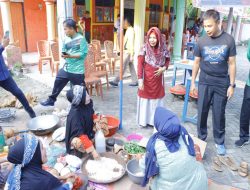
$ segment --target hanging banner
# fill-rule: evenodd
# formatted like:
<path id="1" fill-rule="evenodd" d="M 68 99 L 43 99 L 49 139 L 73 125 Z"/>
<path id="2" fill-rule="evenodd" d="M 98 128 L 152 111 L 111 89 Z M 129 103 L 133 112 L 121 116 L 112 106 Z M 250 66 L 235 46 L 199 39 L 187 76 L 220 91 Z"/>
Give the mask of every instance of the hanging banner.
<path id="1" fill-rule="evenodd" d="M 208 6 L 206 7 L 217 6 L 232 6 L 230 7 L 235 6 L 249 6 L 250 8 L 250 1 L 248 0 L 193 0 L 193 6 L 196 7 L 203 7 Z"/>
<path id="2" fill-rule="evenodd" d="M 250 18 L 250 10 L 249 12 L 250 6 L 250 0 L 193 0 L 192 2 L 194 7 L 200 8 L 203 11 L 205 11 L 209 9 L 214 9 L 223 14 L 227 15 L 229 12 L 230 7 L 233 7 L 233 14 L 236 16 L 240 16 L 244 18 Z"/>

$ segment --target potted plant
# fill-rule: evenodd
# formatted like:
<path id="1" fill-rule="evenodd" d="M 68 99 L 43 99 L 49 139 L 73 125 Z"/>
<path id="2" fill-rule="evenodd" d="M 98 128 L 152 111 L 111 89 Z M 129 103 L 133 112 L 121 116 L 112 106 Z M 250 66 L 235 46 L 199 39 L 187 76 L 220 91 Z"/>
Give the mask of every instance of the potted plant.
<path id="1" fill-rule="evenodd" d="M 22 73 L 22 69 L 23 65 L 19 62 L 16 62 L 13 67 L 13 71 L 15 75 L 20 76 Z"/>

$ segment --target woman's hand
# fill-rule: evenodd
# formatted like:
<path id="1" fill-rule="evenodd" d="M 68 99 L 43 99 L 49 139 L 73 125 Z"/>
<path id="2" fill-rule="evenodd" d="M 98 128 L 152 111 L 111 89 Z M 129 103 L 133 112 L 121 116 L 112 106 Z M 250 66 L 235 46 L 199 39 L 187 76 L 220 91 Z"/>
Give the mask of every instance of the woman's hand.
<path id="1" fill-rule="evenodd" d="M 63 176 L 60 176 L 59 179 L 62 180 L 67 180 L 68 182 L 68 180 L 73 183 L 74 183 L 75 178 L 77 177 L 76 174 L 72 173 L 69 173 Z"/>
<path id="2" fill-rule="evenodd" d="M 138 82 L 138 86 L 139 90 L 144 90 L 144 88 L 143 79 L 139 79 Z"/>
<path id="3" fill-rule="evenodd" d="M 66 58 L 73 58 L 71 59 L 75 58 L 73 59 L 78 59 L 82 56 L 78 55 L 71 55 L 67 54 L 67 55 L 62 54 L 61 57 L 65 59 Z"/>
<path id="4" fill-rule="evenodd" d="M 71 58 L 71 56 L 67 54 L 68 55 L 62 54 L 61 53 L 61 57 L 65 59 L 66 58 Z"/>
<path id="5" fill-rule="evenodd" d="M 10 41 L 10 39 L 8 38 L 3 38 L 2 41 L 2 45 L 4 48 L 8 46 Z"/>
<path id="6" fill-rule="evenodd" d="M 95 160 L 100 160 L 100 156 L 95 149 L 92 151 L 92 155 Z"/>
<path id="7" fill-rule="evenodd" d="M 158 77 L 165 71 L 166 71 L 166 67 L 165 66 L 163 67 L 159 67 L 159 69 L 154 72 L 156 74 L 153 76 Z"/>

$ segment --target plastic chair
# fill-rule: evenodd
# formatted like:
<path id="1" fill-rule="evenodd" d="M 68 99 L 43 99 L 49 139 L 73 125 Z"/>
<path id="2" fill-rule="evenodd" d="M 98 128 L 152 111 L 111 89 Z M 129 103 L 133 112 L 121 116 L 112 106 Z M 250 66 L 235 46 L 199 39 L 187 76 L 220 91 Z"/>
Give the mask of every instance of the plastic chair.
<path id="1" fill-rule="evenodd" d="M 98 57 L 98 52 L 97 48 L 98 48 L 96 44 L 88 47 L 91 48 L 92 51 L 94 51 L 95 58 L 95 68 L 94 65 L 92 69 L 91 67 L 91 75 L 101 78 L 99 77 L 106 77 L 107 88 L 109 88 L 108 71 L 107 73 L 106 67 L 106 63 L 104 63 L 105 65 L 105 69 L 99 70 L 97 69 L 100 65 L 97 66 L 96 63 L 99 63 L 97 62 L 96 61 L 96 57 Z"/>
<path id="2" fill-rule="evenodd" d="M 95 55 L 95 64 L 97 68 L 98 69 L 103 70 L 107 70 L 106 67 L 106 66 L 108 62 L 109 61 L 105 60 L 105 55 L 102 55 L 101 48 L 101 42 L 98 40 L 93 40 L 92 39 L 91 44 L 94 45 L 96 50 Z M 110 70 L 110 66 L 109 64 L 109 68 Z"/>
<path id="3" fill-rule="evenodd" d="M 113 52 L 114 46 L 113 42 L 111 41 L 106 40 L 105 42 L 104 40 L 105 56 L 106 59 L 105 60 L 109 62 L 110 66 L 110 70 L 111 68 L 112 70 L 113 75 L 115 72 L 115 65 L 116 61 L 117 61 L 121 58 L 118 56 Z M 111 73 L 111 70 L 110 71 Z"/>
<path id="4" fill-rule="evenodd" d="M 50 46 L 51 53 L 52 59 L 52 77 L 54 72 L 57 74 L 59 69 L 60 62 L 59 55 L 59 46 L 57 42 L 53 42 L 55 43 L 51 43 Z"/>
<path id="5" fill-rule="evenodd" d="M 49 41 L 43 40 L 37 42 L 37 47 L 39 58 L 38 68 L 41 75 L 42 73 L 42 62 L 45 61 L 49 61 L 51 70 L 52 70 L 52 58 L 50 52 L 50 45 Z M 53 73 L 52 74 L 53 76 Z"/>
<path id="6" fill-rule="evenodd" d="M 94 60 L 95 62 L 93 46 L 91 45 L 89 45 L 89 50 L 86 58 L 84 63 L 85 65 L 85 80 L 86 86 L 89 90 L 91 97 L 92 95 L 93 86 L 96 90 L 96 93 L 99 97 L 99 93 L 102 99 L 103 99 L 103 95 L 101 79 L 95 76 L 93 76 L 93 72 L 95 71 L 95 65 Z"/>

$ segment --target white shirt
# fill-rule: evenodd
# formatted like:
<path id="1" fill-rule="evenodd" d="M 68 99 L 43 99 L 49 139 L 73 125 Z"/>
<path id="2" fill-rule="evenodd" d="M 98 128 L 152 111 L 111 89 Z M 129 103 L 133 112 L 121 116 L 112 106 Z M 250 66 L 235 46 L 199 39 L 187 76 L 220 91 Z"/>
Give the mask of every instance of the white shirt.
<path id="1" fill-rule="evenodd" d="M 129 26 L 126 31 L 124 39 L 124 49 L 133 56 L 134 52 L 134 34 L 135 36 L 134 30 L 132 26 Z"/>

